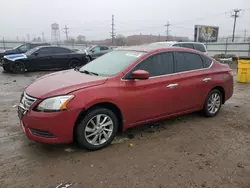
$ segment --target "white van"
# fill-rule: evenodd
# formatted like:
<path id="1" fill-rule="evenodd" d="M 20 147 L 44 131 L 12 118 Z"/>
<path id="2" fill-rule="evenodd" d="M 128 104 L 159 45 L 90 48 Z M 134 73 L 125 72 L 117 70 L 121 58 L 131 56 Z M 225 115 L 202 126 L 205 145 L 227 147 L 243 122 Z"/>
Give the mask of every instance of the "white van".
<path id="1" fill-rule="evenodd" d="M 156 42 L 148 44 L 148 45 L 152 46 L 167 47 L 173 46 L 176 47 L 182 47 L 194 49 L 202 52 L 206 54 L 208 54 L 207 50 L 204 44 L 203 43 L 195 42 L 183 42 L 171 41 L 167 41 L 165 42 Z"/>

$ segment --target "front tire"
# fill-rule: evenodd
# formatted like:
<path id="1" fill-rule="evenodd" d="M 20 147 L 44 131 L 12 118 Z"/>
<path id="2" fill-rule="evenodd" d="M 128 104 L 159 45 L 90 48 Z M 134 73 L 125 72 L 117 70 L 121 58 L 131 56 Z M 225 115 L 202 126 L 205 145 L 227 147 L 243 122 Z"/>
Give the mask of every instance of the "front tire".
<path id="1" fill-rule="evenodd" d="M 22 73 L 26 71 L 26 67 L 24 63 L 23 62 L 17 61 L 18 62 L 14 62 L 11 67 L 10 70 L 15 73 Z"/>
<path id="2" fill-rule="evenodd" d="M 118 120 L 116 116 L 111 110 L 104 108 L 96 108 L 87 113 L 80 123 L 76 125 L 75 134 L 77 143 L 82 147 L 87 149 L 90 150 L 98 150 L 103 148 L 109 145 L 113 140 L 117 132 L 118 128 Z"/>
<path id="3" fill-rule="evenodd" d="M 222 95 L 220 91 L 216 89 L 215 89 L 211 91 L 208 95 L 205 102 L 203 109 L 204 115 L 207 117 L 212 117 L 216 116 L 219 112 L 222 104 Z"/>

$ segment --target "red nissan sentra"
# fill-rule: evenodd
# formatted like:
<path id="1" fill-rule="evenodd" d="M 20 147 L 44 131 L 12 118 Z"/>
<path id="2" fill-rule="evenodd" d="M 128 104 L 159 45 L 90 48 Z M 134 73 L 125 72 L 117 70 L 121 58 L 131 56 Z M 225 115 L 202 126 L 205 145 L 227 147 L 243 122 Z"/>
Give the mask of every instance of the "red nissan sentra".
<path id="1" fill-rule="evenodd" d="M 221 64 L 204 54 L 197 51 L 185 48 L 155 48 L 144 46 L 139 47 L 119 48 L 85 65 L 77 70 L 68 70 L 47 75 L 40 78 L 35 81 L 26 88 L 22 96 L 18 111 L 21 127 L 29 139 L 46 143 L 67 143 L 75 141 L 81 146 L 90 150 L 95 150 L 100 149 L 110 144 L 118 131 L 122 131 L 137 125 L 187 113 L 203 110 L 205 116 L 210 117 L 215 116 L 219 111 L 221 107 L 233 94 L 233 80 L 232 71 L 227 65 Z"/>

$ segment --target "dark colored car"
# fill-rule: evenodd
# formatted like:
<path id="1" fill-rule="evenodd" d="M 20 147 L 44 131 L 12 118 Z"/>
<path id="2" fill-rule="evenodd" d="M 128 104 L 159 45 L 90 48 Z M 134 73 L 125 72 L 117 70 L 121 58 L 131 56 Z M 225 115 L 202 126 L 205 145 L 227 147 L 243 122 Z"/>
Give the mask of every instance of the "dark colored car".
<path id="1" fill-rule="evenodd" d="M 29 71 L 44 70 L 65 69 L 69 69 L 79 67 L 87 63 L 88 63 L 88 59 L 84 53 L 79 53 L 73 50 L 71 50 L 67 48 L 55 46 L 40 46 L 42 47 L 37 47 L 32 49 L 24 54 L 16 54 L 4 56 L 2 63 L 3 69 L 8 72 L 21 73 L 19 72 Z"/>
<path id="2" fill-rule="evenodd" d="M 25 53 L 31 49 L 32 49 L 39 46 L 47 46 L 51 44 L 47 43 L 25 43 L 23 44 L 22 44 L 12 49 L 0 51 L 0 60 L 3 56 L 7 55 L 16 54 Z"/>
<path id="3" fill-rule="evenodd" d="M 94 45 L 90 46 L 89 46 L 85 49 L 84 50 L 86 54 L 89 58 L 91 60 L 95 59 L 113 50 L 113 48 L 107 46 L 103 46 Z"/>
<path id="4" fill-rule="evenodd" d="M 233 81 L 232 70 L 226 65 L 217 62 L 202 52 L 186 48 L 177 48 L 173 47 L 152 49 L 153 48 L 134 47 L 132 48 L 120 48 L 104 55 L 85 65 L 78 70 L 69 70 L 47 75 L 39 78 L 27 87 L 22 96 L 18 111 L 21 127 L 29 139 L 46 143 L 66 143 L 75 141 L 81 146 L 91 150 L 101 149 L 111 143 L 117 132 L 142 124 L 188 113 L 203 110 L 205 116 L 212 117 L 217 115 L 221 107 L 233 94 Z"/>

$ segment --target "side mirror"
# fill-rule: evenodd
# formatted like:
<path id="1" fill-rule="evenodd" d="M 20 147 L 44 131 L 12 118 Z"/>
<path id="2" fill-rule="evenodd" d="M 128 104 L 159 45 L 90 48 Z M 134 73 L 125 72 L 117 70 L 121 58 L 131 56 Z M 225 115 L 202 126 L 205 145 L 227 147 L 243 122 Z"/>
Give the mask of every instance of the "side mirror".
<path id="1" fill-rule="evenodd" d="M 132 78 L 134 79 L 145 80 L 149 78 L 149 72 L 148 72 L 144 70 L 137 70 L 133 72 L 132 73 Z"/>
<path id="2" fill-rule="evenodd" d="M 37 55 L 40 53 L 36 52 L 34 54 L 35 56 L 39 56 Z"/>

